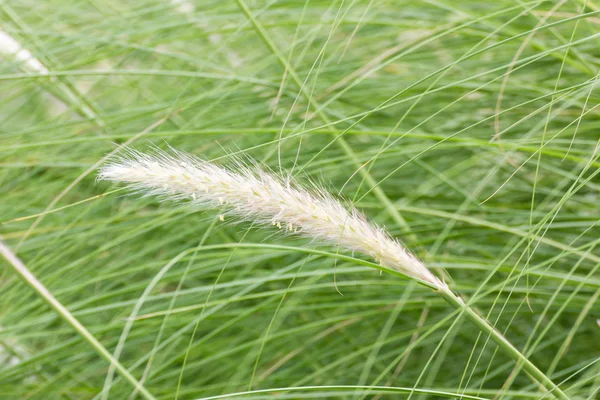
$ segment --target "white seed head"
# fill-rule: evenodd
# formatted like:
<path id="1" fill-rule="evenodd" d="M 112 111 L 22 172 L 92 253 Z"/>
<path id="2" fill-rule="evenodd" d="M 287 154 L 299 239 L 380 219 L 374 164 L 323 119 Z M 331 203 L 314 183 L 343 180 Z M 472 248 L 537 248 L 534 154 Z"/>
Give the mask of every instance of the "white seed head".
<path id="1" fill-rule="evenodd" d="M 352 207 L 347 208 L 329 194 L 315 187 L 308 189 L 300 187 L 289 179 L 282 179 L 255 166 L 249 167 L 238 163 L 232 168 L 226 168 L 200 159 L 192 155 L 176 151 L 169 152 L 155 151 L 147 155 L 132 149 L 124 149 L 123 155 L 113 159 L 99 171 L 98 179 L 125 183 L 131 190 L 174 200 L 187 200 L 195 205 L 215 207 L 225 204 L 231 214 L 243 220 L 249 220 L 286 229 L 287 233 L 295 233 L 369 255 L 383 265 L 441 289 L 447 287 L 398 241 L 394 239 L 383 229 L 371 223 L 358 211 Z"/>

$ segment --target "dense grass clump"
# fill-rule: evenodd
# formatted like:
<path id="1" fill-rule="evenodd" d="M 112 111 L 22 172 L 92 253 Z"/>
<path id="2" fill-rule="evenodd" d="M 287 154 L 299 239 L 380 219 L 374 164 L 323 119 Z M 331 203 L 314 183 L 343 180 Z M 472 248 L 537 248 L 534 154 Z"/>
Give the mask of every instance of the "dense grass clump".
<path id="1" fill-rule="evenodd" d="M 600 394 L 600 250 L 600 160 L 597 79 L 600 63 L 600 11 L 593 2 L 493 2 L 257 1 L 67 2 L 30 0 L 0 4 L 0 232 L 2 244 L 32 275 L 18 275 L 15 258 L 0 261 L 0 399 L 205 398 L 441 398 L 552 398 L 515 358 L 434 291 L 397 276 L 374 271 L 365 257 L 245 222 L 233 224 L 216 214 L 147 197 L 125 196 L 120 187 L 96 180 L 96 171 L 121 144 L 171 146 L 222 164 L 248 155 L 277 174 L 315 181 L 335 195 L 339 194 L 396 237 L 488 321 L 570 399 L 595 399 Z M 65 309 L 48 305 L 49 296 Z M 33 282 L 46 286 L 46 296 Z"/>

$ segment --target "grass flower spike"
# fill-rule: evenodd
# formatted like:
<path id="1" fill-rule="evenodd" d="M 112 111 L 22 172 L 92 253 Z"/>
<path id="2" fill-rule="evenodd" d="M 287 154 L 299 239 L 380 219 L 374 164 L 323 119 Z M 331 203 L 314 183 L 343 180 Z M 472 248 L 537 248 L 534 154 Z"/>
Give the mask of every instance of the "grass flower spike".
<path id="1" fill-rule="evenodd" d="M 557 399 L 567 400 L 568 396 L 547 376 L 516 348 L 494 327 L 450 290 L 448 286 L 429 271 L 427 267 L 382 228 L 370 223 L 360 212 L 353 208 L 348 209 L 330 195 L 318 188 L 306 189 L 293 182 L 290 178 L 282 179 L 257 167 L 248 167 L 238 163 L 232 168 L 226 168 L 179 151 L 165 152 L 158 150 L 147 154 L 126 147 L 121 155 L 99 170 L 98 179 L 124 183 L 134 191 L 173 200 L 188 200 L 196 205 L 207 207 L 228 206 L 230 213 L 244 220 L 256 221 L 266 225 L 275 225 L 289 233 L 298 234 L 351 250 L 368 254 L 385 266 L 394 269 L 415 280 L 433 289 L 450 304 L 458 310 L 516 361 Z"/>
<path id="2" fill-rule="evenodd" d="M 355 208 L 348 209 L 332 196 L 317 188 L 307 189 L 301 187 L 288 178 L 282 179 L 259 168 L 251 168 L 238 164 L 233 168 L 225 168 L 191 155 L 175 151 L 168 153 L 157 151 L 150 154 L 144 154 L 127 148 L 124 156 L 114 159 L 99 172 L 99 179 L 125 183 L 133 190 L 174 200 L 190 200 L 193 204 L 212 207 L 227 205 L 232 214 L 243 220 L 257 221 L 266 225 L 274 225 L 288 232 L 340 246 L 349 250 L 368 254 L 386 267 L 392 268 L 435 289 L 441 289 L 447 287 L 427 267 L 383 229 L 372 224 Z"/>

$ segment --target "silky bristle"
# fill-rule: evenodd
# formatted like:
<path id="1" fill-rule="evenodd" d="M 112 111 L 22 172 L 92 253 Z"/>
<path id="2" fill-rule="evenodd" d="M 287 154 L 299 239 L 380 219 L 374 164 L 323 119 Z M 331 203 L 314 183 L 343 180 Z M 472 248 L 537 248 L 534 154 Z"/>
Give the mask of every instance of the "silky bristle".
<path id="1" fill-rule="evenodd" d="M 383 229 L 369 222 L 366 217 L 353 207 L 348 208 L 328 193 L 316 187 L 304 188 L 288 178 L 284 179 L 255 166 L 248 166 L 236 163 L 235 167 L 224 167 L 200 159 L 195 156 L 174 150 L 169 152 L 156 150 L 149 153 L 142 153 L 126 147 L 119 157 L 113 159 L 99 171 L 98 179 L 126 184 L 131 190 L 178 201 L 186 200 L 195 205 L 207 207 L 227 206 L 231 213 L 241 219 L 281 227 L 286 227 L 286 231 L 369 255 L 383 265 L 438 288 L 445 288 L 444 284 L 398 241 L 394 239 Z"/>

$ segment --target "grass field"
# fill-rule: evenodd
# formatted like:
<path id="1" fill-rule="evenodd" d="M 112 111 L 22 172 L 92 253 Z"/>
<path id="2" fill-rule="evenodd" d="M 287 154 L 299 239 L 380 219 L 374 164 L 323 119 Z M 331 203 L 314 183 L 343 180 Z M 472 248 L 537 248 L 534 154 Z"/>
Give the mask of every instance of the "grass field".
<path id="1" fill-rule="evenodd" d="M 111 1 L 12 0 L 0 2 L 0 237 L 9 259 L 0 258 L 0 399 L 435 399 L 550 399 L 561 396 L 542 387 L 511 354 L 434 291 L 407 279 L 371 268 L 371 258 L 227 217 L 221 222 L 221 212 L 129 193 L 120 186 L 96 181 L 97 170 L 123 143 L 140 150 L 170 146 L 225 165 L 233 158 L 251 158 L 280 174 L 292 174 L 300 183 L 314 181 L 353 205 L 400 240 L 493 326 L 570 399 L 600 399 L 600 115 L 597 83 L 600 72 L 600 4 L 596 1 L 549 1 L 231 0 Z"/>

